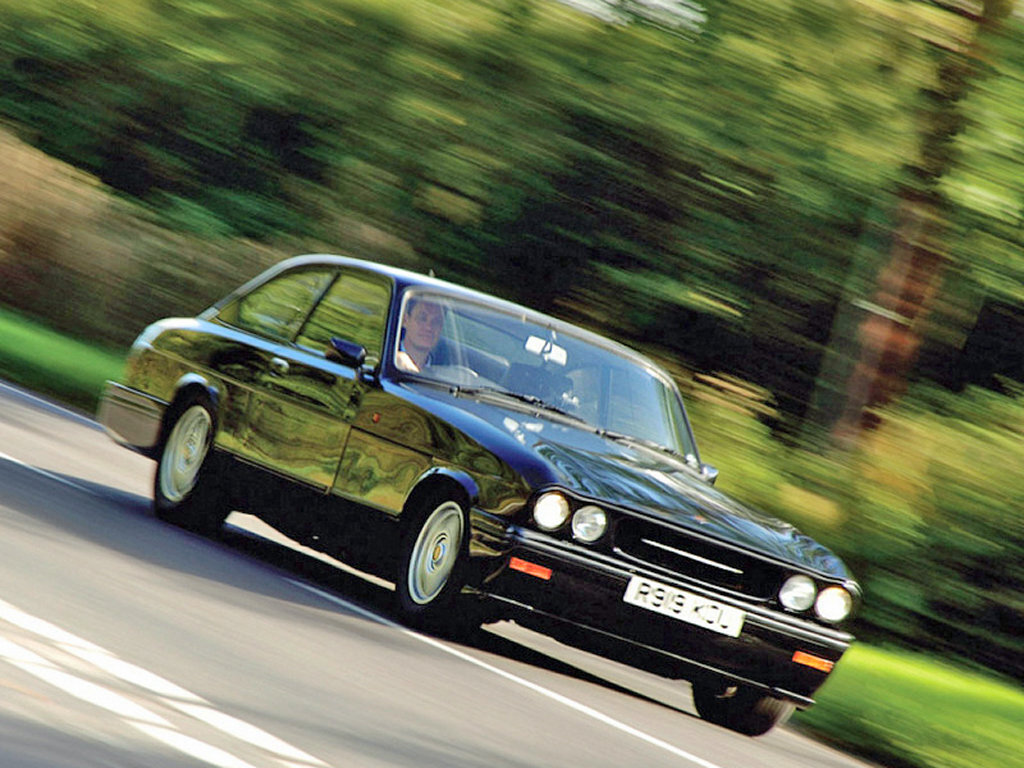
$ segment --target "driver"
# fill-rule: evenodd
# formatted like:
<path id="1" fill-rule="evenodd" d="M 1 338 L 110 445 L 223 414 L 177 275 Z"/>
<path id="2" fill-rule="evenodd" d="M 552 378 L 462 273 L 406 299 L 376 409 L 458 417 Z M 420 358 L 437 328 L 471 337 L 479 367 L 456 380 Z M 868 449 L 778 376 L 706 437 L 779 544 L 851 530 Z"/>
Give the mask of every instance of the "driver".
<path id="1" fill-rule="evenodd" d="M 415 297 L 408 301 L 402 321 L 402 336 L 395 361 L 399 369 L 410 372 L 418 372 L 432 363 L 431 355 L 439 341 L 444 318 L 443 311 L 440 305 L 426 299 Z"/>

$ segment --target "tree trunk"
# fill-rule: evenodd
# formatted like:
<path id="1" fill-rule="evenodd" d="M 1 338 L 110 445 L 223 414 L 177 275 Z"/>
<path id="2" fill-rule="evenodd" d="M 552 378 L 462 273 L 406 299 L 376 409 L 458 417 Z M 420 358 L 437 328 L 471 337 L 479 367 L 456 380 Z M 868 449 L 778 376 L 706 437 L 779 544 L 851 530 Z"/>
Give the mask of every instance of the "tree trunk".
<path id="1" fill-rule="evenodd" d="M 875 294 L 870 300 L 854 302 L 867 312 L 857 331 L 858 356 L 845 388 L 845 404 L 831 434 L 840 444 L 851 445 L 863 431 L 879 424 L 878 410 L 902 394 L 921 343 L 924 321 L 931 304 L 940 291 L 943 271 L 948 259 L 944 241 L 949 209 L 938 189 L 938 182 L 956 163 L 952 144 L 965 123 L 960 104 L 979 75 L 983 32 L 997 27 L 1013 10 L 1014 0 L 988 0 L 978 5 L 952 0 L 945 7 L 959 23 L 969 19 L 969 35 L 965 38 L 952 24 L 945 35 L 929 31 L 928 42 L 940 50 L 936 87 L 927 93 L 928 105 L 922 116 L 923 127 L 919 157 L 907 169 L 911 181 L 901 189 L 888 262 L 877 278 Z"/>

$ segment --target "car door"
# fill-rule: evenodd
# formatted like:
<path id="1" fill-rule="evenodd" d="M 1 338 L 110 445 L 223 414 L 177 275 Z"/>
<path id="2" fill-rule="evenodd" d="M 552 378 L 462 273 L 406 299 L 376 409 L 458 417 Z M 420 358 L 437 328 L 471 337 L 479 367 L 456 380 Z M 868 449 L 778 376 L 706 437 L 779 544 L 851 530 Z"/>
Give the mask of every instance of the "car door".
<path id="1" fill-rule="evenodd" d="M 331 389 L 337 382 L 319 372 L 314 355 L 295 355 L 294 339 L 320 298 L 336 278 L 337 268 L 321 265 L 284 272 L 237 299 L 220 312 L 217 320 L 243 332 L 244 343 L 225 345 L 211 362 L 211 367 L 241 392 L 230 399 L 236 405 L 222 420 L 224 446 L 239 458 L 274 472 L 314 486 L 323 486 L 323 477 L 332 471 L 327 456 L 344 438 L 344 423 L 331 416 Z M 279 444 L 290 438 L 291 447 Z"/>
<path id="2" fill-rule="evenodd" d="M 249 460 L 257 462 L 274 473 L 325 492 L 334 482 L 343 449 L 364 387 L 355 368 L 328 358 L 332 336 L 367 347 L 368 358 L 379 360 L 391 291 L 390 283 L 383 277 L 358 269 L 340 269 L 323 284 L 315 276 L 310 284 L 320 290 L 315 302 L 290 333 L 291 339 L 268 350 L 256 379 L 247 414 L 248 430 L 244 448 Z"/>

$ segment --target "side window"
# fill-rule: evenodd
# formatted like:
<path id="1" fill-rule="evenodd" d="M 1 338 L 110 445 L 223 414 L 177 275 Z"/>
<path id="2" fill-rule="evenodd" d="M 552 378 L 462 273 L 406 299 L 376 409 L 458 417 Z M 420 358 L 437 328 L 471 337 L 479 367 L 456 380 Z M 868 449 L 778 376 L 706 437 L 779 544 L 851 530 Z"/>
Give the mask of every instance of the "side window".
<path id="1" fill-rule="evenodd" d="M 316 301 L 334 276 L 332 271 L 307 270 L 286 273 L 258 287 L 224 309 L 219 318 L 227 323 L 262 336 L 282 340 L 292 340 Z"/>
<path id="2" fill-rule="evenodd" d="M 322 351 L 329 347 L 330 337 L 338 337 L 361 345 L 366 348 L 368 358 L 380 360 L 388 312 L 391 299 L 391 285 L 389 280 L 378 275 L 359 271 L 343 271 L 337 281 L 332 285 L 303 328 L 297 340 L 300 345 Z"/>

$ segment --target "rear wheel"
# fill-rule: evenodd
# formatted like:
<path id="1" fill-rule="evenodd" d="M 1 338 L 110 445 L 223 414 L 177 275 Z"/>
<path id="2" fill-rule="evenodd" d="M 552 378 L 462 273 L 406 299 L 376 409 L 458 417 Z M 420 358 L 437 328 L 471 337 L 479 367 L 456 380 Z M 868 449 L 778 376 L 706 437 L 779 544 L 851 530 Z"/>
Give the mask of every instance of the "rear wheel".
<path id="1" fill-rule="evenodd" d="M 214 533 L 220 528 L 228 513 L 224 492 L 218 485 L 211 448 L 215 431 L 215 422 L 212 408 L 204 398 L 194 398 L 172 407 L 167 423 L 167 430 L 161 449 L 154 482 L 154 511 L 157 517 L 177 525 L 206 534 Z"/>
<path id="2" fill-rule="evenodd" d="M 793 704 L 742 686 L 727 686 L 720 684 L 694 682 L 693 687 L 693 700 L 698 713 L 703 719 L 748 736 L 761 736 L 788 719 L 795 709 Z"/>
<path id="3" fill-rule="evenodd" d="M 396 589 L 398 609 L 404 621 L 414 626 L 449 635 L 465 635 L 480 626 L 474 610 L 460 598 L 465 576 L 467 531 L 466 512 L 459 502 L 443 495 L 432 494 L 413 510 L 402 539 Z"/>

